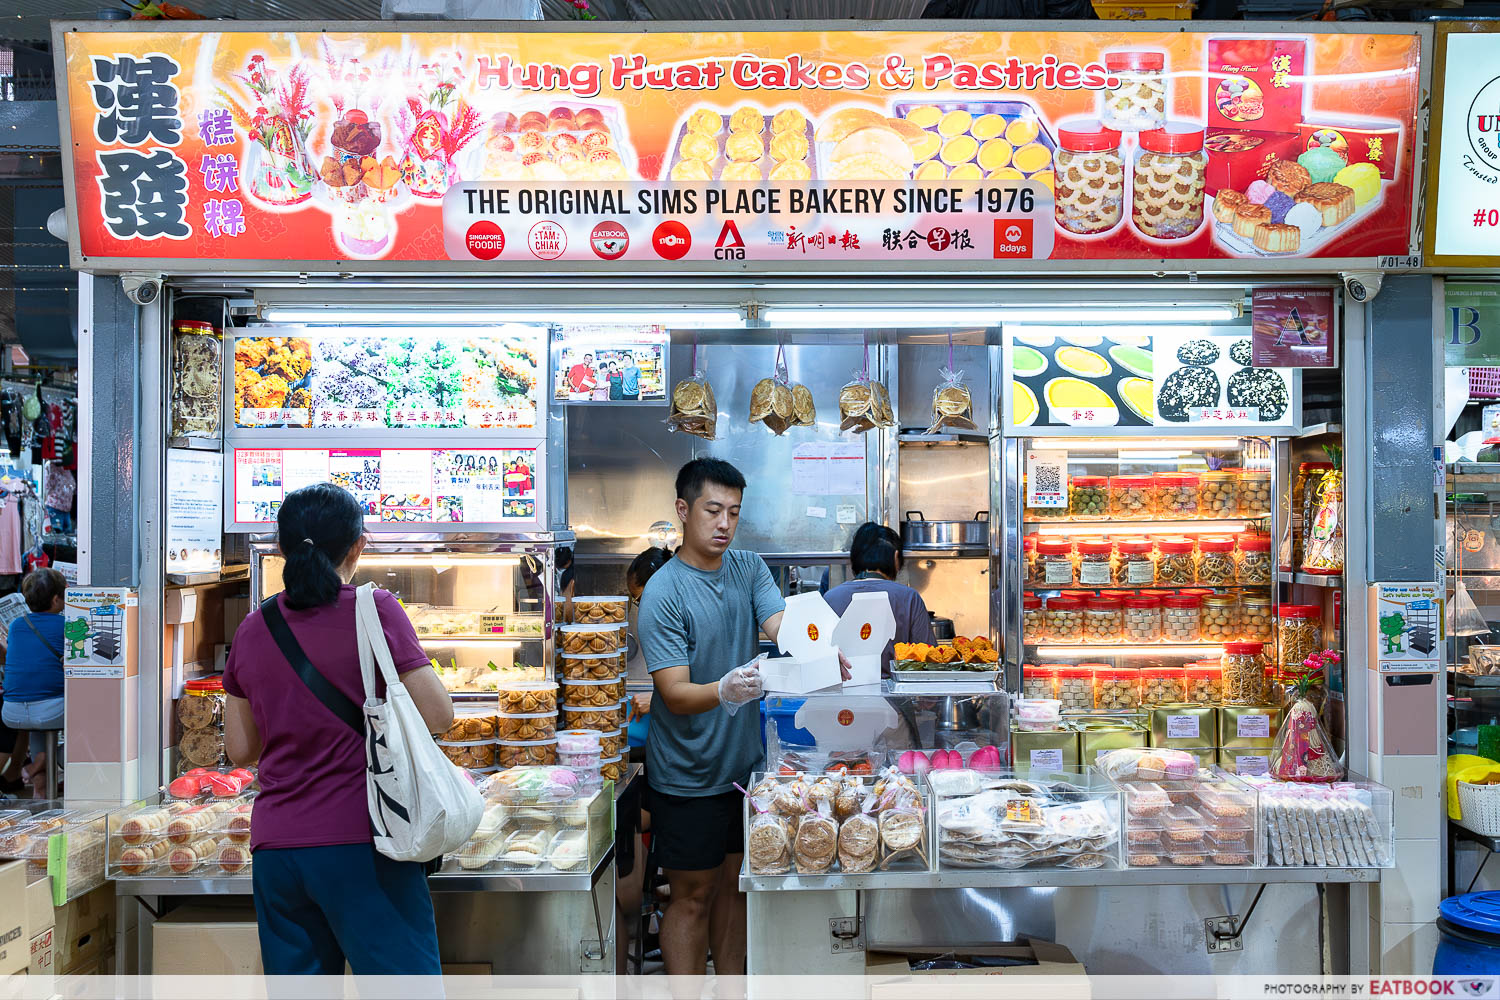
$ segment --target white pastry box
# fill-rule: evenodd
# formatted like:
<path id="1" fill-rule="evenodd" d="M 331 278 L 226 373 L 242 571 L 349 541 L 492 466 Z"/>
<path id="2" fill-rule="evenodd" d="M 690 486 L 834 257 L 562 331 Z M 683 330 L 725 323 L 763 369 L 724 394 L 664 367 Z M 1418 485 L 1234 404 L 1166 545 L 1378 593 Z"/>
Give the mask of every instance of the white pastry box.
<path id="1" fill-rule="evenodd" d="M 841 685 L 842 677 L 834 634 L 840 619 L 819 593 L 794 595 L 787 600 L 777 640 L 780 651 L 788 655 L 778 658 L 762 658 L 761 669 L 764 689 L 769 692 L 803 693 Z"/>
<path id="2" fill-rule="evenodd" d="M 879 591 L 855 594 L 834 632 L 834 645 L 850 661 L 851 677 L 846 686 L 879 685 L 881 678 L 881 667 L 886 646 L 895 636 L 895 621 L 888 594 Z"/>

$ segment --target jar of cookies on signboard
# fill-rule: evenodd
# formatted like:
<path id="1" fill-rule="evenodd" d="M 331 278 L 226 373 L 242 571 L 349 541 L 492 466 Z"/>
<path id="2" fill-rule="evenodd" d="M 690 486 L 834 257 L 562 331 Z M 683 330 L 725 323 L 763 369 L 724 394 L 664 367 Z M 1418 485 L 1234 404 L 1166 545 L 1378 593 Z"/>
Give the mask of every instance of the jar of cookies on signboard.
<path id="1" fill-rule="evenodd" d="M 1204 151 L 1205 130 L 1190 124 L 1170 123 L 1164 127 L 1140 133 L 1133 179 L 1132 222 L 1141 235 L 1162 240 L 1177 240 L 1192 236 L 1203 224 L 1207 158 Z"/>
<path id="2" fill-rule="evenodd" d="M 1090 118 L 1065 122 L 1058 128 L 1058 146 L 1055 156 L 1055 218 L 1058 226 L 1069 232 L 1083 235 L 1106 232 L 1117 225 L 1122 219 L 1125 187 L 1125 166 L 1121 151 L 1121 133 Z"/>
<path id="3" fill-rule="evenodd" d="M 1161 128 L 1167 122 L 1165 56 L 1162 52 L 1138 51 L 1122 51 L 1105 54 L 1105 64 L 1109 79 L 1117 83 L 1104 91 L 1101 108 L 1101 121 L 1104 126 L 1121 131 L 1139 132 Z"/>

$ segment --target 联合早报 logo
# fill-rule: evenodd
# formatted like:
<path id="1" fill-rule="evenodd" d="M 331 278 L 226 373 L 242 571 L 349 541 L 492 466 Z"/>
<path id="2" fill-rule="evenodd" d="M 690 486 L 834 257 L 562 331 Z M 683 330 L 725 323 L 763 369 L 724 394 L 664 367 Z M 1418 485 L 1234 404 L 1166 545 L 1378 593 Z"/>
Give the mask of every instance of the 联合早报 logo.
<path id="1" fill-rule="evenodd" d="M 1030 258 L 1033 253 L 1033 219 L 995 219 L 994 224 L 993 257 L 997 259 L 1018 258 Z"/>

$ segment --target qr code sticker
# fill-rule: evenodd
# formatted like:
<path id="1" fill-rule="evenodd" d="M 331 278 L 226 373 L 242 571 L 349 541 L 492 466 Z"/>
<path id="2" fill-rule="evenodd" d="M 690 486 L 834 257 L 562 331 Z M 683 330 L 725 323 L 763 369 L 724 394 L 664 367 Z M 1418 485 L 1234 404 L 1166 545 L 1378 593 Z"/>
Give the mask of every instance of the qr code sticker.
<path id="1" fill-rule="evenodd" d="M 1060 471 L 1056 466 L 1040 465 L 1035 468 L 1035 491 L 1040 494 L 1055 494 L 1061 491 L 1061 476 Z"/>

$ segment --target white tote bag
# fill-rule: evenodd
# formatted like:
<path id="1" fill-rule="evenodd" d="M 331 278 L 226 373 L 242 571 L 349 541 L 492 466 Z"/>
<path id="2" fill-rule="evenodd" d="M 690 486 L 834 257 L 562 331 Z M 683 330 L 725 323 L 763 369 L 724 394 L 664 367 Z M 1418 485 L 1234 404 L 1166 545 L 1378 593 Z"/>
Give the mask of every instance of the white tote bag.
<path id="1" fill-rule="evenodd" d="M 365 584 L 356 590 L 357 643 L 365 693 L 364 711 L 366 730 L 367 784 L 368 807 L 375 832 L 374 845 L 381 854 L 398 861 L 429 861 L 459 849 L 477 830 L 483 810 L 483 798 L 467 773 L 449 760 L 433 740 L 422 716 L 396 672 L 374 600 L 374 584 Z M 376 664 L 386 685 L 385 700 L 376 698 L 375 673 Z"/>

